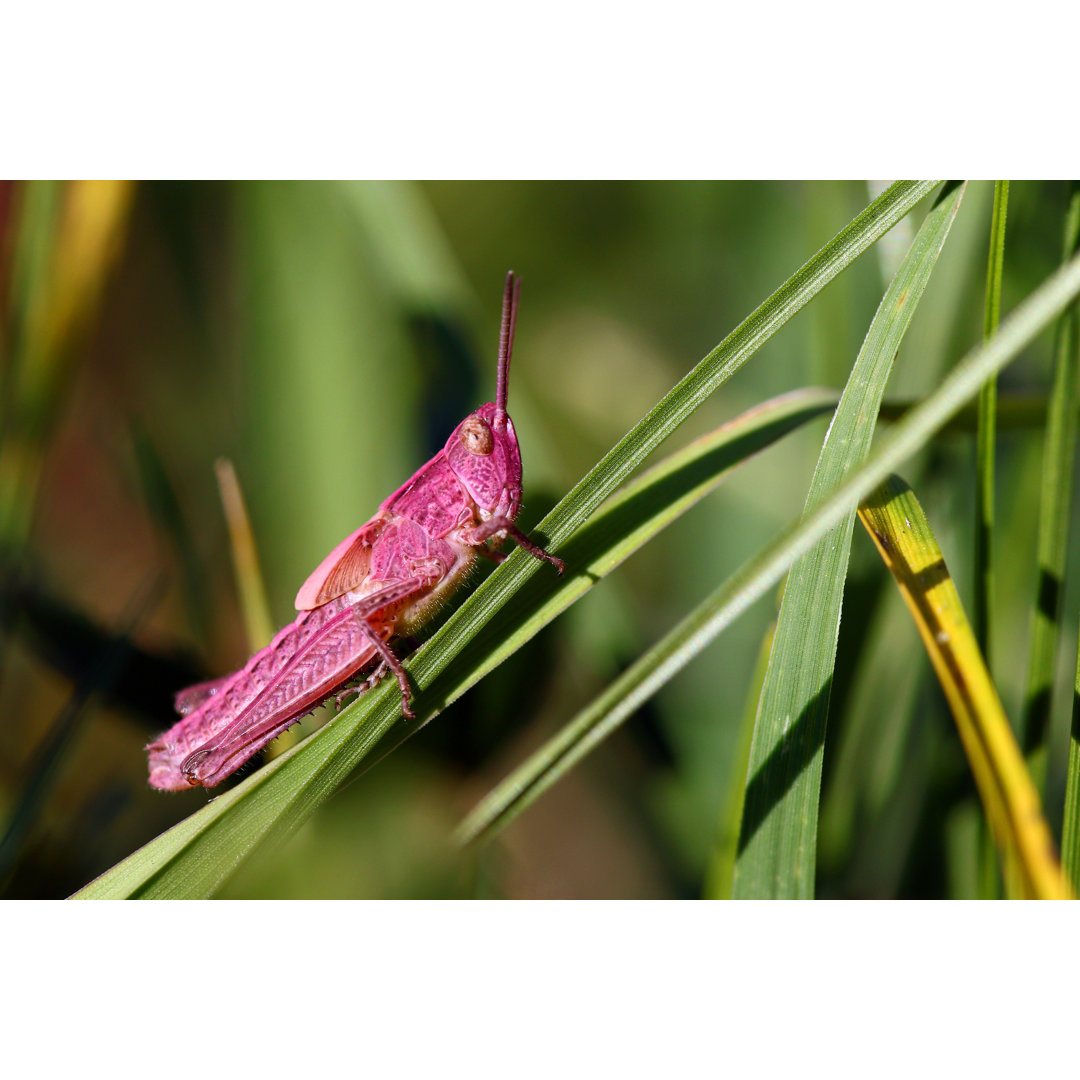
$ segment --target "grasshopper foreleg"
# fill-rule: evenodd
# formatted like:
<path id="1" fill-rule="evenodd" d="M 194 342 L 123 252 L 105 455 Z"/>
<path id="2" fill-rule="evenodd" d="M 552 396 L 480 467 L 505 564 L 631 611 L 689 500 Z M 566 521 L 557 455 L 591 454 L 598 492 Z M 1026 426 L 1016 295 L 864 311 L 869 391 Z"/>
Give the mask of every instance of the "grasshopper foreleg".
<path id="1" fill-rule="evenodd" d="M 499 533 L 504 533 L 515 540 L 520 547 L 539 560 L 551 563 L 561 576 L 565 570 L 565 562 L 559 558 L 550 554 L 538 545 L 534 544 L 522 530 L 517 527 L 510 518 L 496 515 L 472 529 L 469 539 L 470 543 L 478 544 Z M 503 554 L 498 552 L 492 552 L 488 557 Z"/>

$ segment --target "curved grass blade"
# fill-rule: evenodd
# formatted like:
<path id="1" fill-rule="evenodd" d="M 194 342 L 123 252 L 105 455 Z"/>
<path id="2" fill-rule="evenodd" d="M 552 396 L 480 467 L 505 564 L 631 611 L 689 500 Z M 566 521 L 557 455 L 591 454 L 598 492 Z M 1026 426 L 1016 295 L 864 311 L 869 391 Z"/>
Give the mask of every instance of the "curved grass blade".
<path id="1" fill-rule="evenodd" d="M 1060 631 L 1068 546 L 1068 536 L 1080 402 L 1080 340 L 1076 307 L 1064 314 L 1058 324 L 1054 350 L 1053 375 L 1044 448 L 1037 545 L 1038 571 L 1027 681 L 1018 733 L 1025 754 L 1030 756 L 1046 743 Z M 1064 262 L 1072 258 L 1080 248 L 1080 188 L 1073 187 L 1065 223 Z M 1045 779 L 1045 756 L 1032 764 L 1040 787 Z"/>
<path id="2" fill-rule="evenodd" d="M 469 650 L 484 648 L 482 667 L 473 667 L 471 677 L 441 699 L 430 694 L 419 696 L 414 704 L 423 723 L 539 630 L 665 526 L 712 490 L 731 468 L 809 420 L 827 414 L 836 398 L 830 391 L 802 390 L 774 399 L 751 410 L 653 467 L 615 496 L 563 546 L 564 558 L 580 571 L 564 581 L 541 576 L 529 581 L 512 612 L 499 614 L 488 636 Z M 227 877 L 236 856 L 219 859 L 214 854 L 233 845 L 264 816 L 266 830 L 290 804 L 291 786 L 328 767 L 333 748 L 359 733 L 363 740 L 355 754 L 355 762 L 365 756 L 386 730 L 400 722 L 398 699 L 388 699 L 373 713 L 376 690 L 329 722 L 336 735 L 315 734 L 300 747 L 301 763 L 291 765 L 288 780 L 274 780 L 278 766 L 294 755 L 287 753 L 139 851 L 84 889 L 79 896 L 158 896 L 207 895 Z M 330 737 L 333 747 L 314 758 L 314 746 Z M 334 776 L 340 783 L 348 769 Z"/>
<path id="3" fill-rule="evenodd" d="M 733 898 L 811 898 L 814 892 L 819 797 L 825 733 L 854 518 L 853 511 L 792 566 L 784 593 L 754 731 L 733 892 Z M 806 512 L 812 510 L 869 451 L 878 411 L 897 351 L 936 265 L 963 198 L 964 184 L 948 187 L 924 221 L 884 295 L 859 352 L 821 450 L 806 502 Z"/>
<path id="4" fill-rule="evenodd" d="M 1006 867 L 1006 882 L 1018 881 L 1021 895 L 1026 898 L 1063 899 L 1071 896 L 1055 856 L 1051 834 L 1043 815 L 1038 793 L 1025 764 L 935 538 L 917 500 L 905 482 L 894 476 L 866 499 L 858 514 L 891 572 L 912 615 L 950 705 L 982 799 L 989 825 Z"/>
<path id="5" fill-rule="evenodd" d="M 792 563 L 852 510 L 904 460 L 922 448 L 968 402 L 972 400 L 990 375 L 998 372 L 1080 294 L 1080 256 L 1053 275 L 1014 310 L 991 341 L 967 353 L 938 388 L 895 425 L 875 452 L 808 515 L 788 527 L 769 545 L 741 567 L 674 628 L 627 669 L 613 684 L 500 784 L 463 820 L 455 835 L 464 842 L 494 835 L 544 792 L 706 647 L 720 632 L 779 581 Z"/>

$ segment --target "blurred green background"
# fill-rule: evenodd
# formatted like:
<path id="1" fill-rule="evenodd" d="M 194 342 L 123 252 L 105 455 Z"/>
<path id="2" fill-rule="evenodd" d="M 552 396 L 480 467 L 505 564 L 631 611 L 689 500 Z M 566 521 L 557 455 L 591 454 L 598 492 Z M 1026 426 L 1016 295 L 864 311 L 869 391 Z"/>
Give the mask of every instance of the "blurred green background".
<path id="1" fill-rule="evenodd" d="M 295 590 L 326 553 L 439 447 L 459 418 L 493 396 L 501 284 L 511 267 L 524 281 L 509 402 L 524 453 L 526 530 L 692 366 L 880 190 L 861 183 L 152 183 L 104 194 L 111 240 L 95 248 L 93 228 L 80 228 L 71 187 L 0 186 L 4 354 L 0 510 L 5 515 L 0 703 L 0 896 L 63 897 L 207 800 L 204 790 L 168 796 L 147 788 L 143 745 L 172 722 L 170 695 L 187 682 L 233 671 L 249 654 L 213 466 L 220 456 L 233 460 L 246 495 L 276 625 L 290 620 Z M 477 799 L 801 509 L 826 422 L 804 428 L 747 465 L 462 700 L 331 799 L 282 850 L 256 854 L 225 887 L 230 897 L 693 897 L 701 894 L 720 813 L 731 790 L 737 725 L 776 597 L 753 608 L 591 758 L 479 854 L 453 851 L 448 833 Z M 950 716 L 896 590 L 864 535 L 856 531 L 826 744 L 818 896 L 974 895 L 978 804 Z M 804 385 L 842 387 L 888 277 L 906 246 L 904 222 L 790 323 L 682 429 L 663 454 L 772 395 Z M 992 182 L 974 182 L 899 356 L 888 398 L 918 397 L 981 335 Z M 1022 695 L 1034 569 L 1040 431 L 1003 430 L 999 458 L 998 590 L 993 669 L 1011 717 Z M 924 504 L 965 600 L 970 596 L 973 435 L 949 432 L 905 472 Z M 1010 198 L 1002 309 L 1005 313 L 1059 263 L 1064 185 L 1015 183 Z M 1046 393 L 1050 342 L 1043 339 L 1002 377 L 1002 393 Z M 57 275 L 86 258 L 85 310 L 64 324 Z M 146 590 L 161 581 L 160 600 L 136 621 L 130 650 L 111 643 Z M 1060 821 L 1064 762 L 1051 758 L 1048 819 Z M 1067 594 L 1063 680 L 1075 654 L 1076 596 Z M 37 321 L 71 327 L 58 345 L 35 331 Z M 1069 701 L 1063 694 L 1053 724 L 1067 726 Z"/>

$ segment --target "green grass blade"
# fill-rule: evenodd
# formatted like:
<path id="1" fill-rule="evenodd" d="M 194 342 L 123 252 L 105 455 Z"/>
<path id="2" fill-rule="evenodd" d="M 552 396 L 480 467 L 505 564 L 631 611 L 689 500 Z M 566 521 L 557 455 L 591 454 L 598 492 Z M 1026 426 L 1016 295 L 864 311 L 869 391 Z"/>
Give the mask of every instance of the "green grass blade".
<path id="1" fill-rule="evenodd" d="M 997 412 L 997 379 L 990 379 L 979 395 L 976 460 L 976 526 L 975 530 L 973 623 L 977 641 L 983 655 L 990 665 L 990 630 L 992 603 L 991 539 L 994 519 L 994 491 Z M 1000 304 L 1009 183 L 1006 179 L 995 184 L 988 267 L 983 340 L 989 340 L 996 331 L 1000 321 Z"/>
<path id="2" fill-rule="evenodd" d="M 1065 802 L 1062 835 L 1062 858 L 1064 870 L 1075 890 L 1080 891 L 1080 649 L 1078 649 L 1068 756 Z M 1080 362 L 1080 312 L 1075 305 L 1063 321 L 1061 338 L 1071 338 L 1072 355 L 1067 363 L 1074 369 Z M 1080 188 L 1074 185 L 1070 201 L 1066 229 L 1066 245 L 1076 246 L 1080 229 Z M 1070 448 L 1075 444 L 1076 430 L 1076 389 L 1073 385 L 1073 413 L 1067 418 L 1071 421 L 1072 441 Z M 1067 345 L 1060 338 L 1058 343 L 1063 350 Z"/>
<path id="3" fill-rule="evenodd" d="M 461 310 L 473 301 L 461 267 L 428 200 L 417 183 L 397 181 L 344 181 L 339 184 L 351 212 L 356 215 L 372 249 L 375 260 L 389 278 L 393 292 L 412 307 L 452 312 Z"/>
<path id="4" fill-rule="evenodd" d="M 763 638 L 740 726 L 738 748 L 734 758 L 724 806 L 706 875 L 703 897 L 707 899 L 731 899 L 746 792 L 745 779 L 750 762 L 750 755 L 759 699 L 764 685 L 776 629 L 774 622 L 766 632 Z"/>
<path id="5" fill-rule="evenodd" d="M 1048 413 L 1049 400 L 1047 396 L 1035 394 L 1008 394 L 997 396 L 996 423 L 997 429 L 1011 431 L 1044 427 Z M 978 425 L 978 402 L 966 406 L 953 416 L 943 431 L 976 433 Z M 883 401 L 879 416 L 881 420 L 892 422 L 900 418 L 922 399 L 894 398 Z"/>
<path id="6" fill-rule="evenodd" d="M 1047 734 L 1062 613 L 1068 537 L 1080 398 L 1080 344 L 1077 340 L 1076 311 L 1065 312 L 1058 326 L 1055 344 L 1053 376 L 1044 449 L 1037 546 L 1038 571 L 1027 682 L 1018 734 L 1026 755 L 1043 746 Z M 1071 259 L 1080 245 L 1080 189 L 1073 189 L 1065 224 L 1065 260 Z M 1040 787 L 1045 775 L 1045 761 L 1033 767 Z"/>
<path id="7" fill-rule="evenodd" d="M 936 390 L 894 426 L 877 450 L 806 517 L 788 527 L 777 538 L 731 576 L 665 636 L 636 661 L 592 703 L 491 792 L 484 801 L 485 813 L 478 806 L 460 825 L 457 834 L 462 841 L 495 834 L 570 769 L 686 665 L 727 626 L 779 581 L 796 559 L 807 551 L 906 459 L 923 447 L 968 402 L 973 400 L 988 377 L 1000 371 L 1080 293 L 1080 257 L 1050 277 L 1013 312 L 992 340 L 966 354 Z"/>
<path id="8" fill-rule="evenodd" d="M 265 584 L 258 557 L 257 548 L 241 486 L 233 462 L 222 457 L 214 465 L 227 525 L 235 575 L 249 648 L 253 653 L 270 642 L 275 631 Z"/>
<path id="9" fill-rule="evenodd" d="M 976 483 L 975 499 L 973 628 L 977 643 L 989 669 L 993 669 L 991 642 L 993 599 L 992 541 L 995 511 L 995 460 L 997 437 L 998 390 L 996 377 L 987 382 L 979 396 L 976 442 Z M 988 263 L 983 340 L 991 338 L 999 325 L 1009 181 L 1000 179 L 995 184 Z M 999 875 L 997 861 L 989 832 L 983 823 L 980 827 L 980 896 L 988 899 L 997 898 Z"/>
<path id="10" fill-rule="evenodd" d="M 733 898 L 806 898 L 814 896 L 818 809 L 825 731 L 854 520 L 853 511 L 793 565 L 786 585 L 754 732 Z M 806 502 L 806 512 L 813 510 L 847 473 L 864 460 L 870 447 L 878 411 L 897 351 L 955 220 L 965 188 L 959 184 L 947 190 L 927 216 L 889 286 L 872 321 L 823 444 Z"/>
<path id="11" fill-rule="evenodd" d="M 473 672 L 440 697 L 437 692 L 417 698 L 416 711 L 425 721 L 533 635 L 649 539 L 715 487 L 731 468 L 802 424 L 828 412 L 835 397 L 829 391 L 803 390 L 764 403 L 654 466 L 615 496 L 563 547 L 565 558 L 578 572 L 562 580 L 543 574 L 529 582 L 514 607 L 460 658 Z M 333 764 L 332 751 L 348 738 L 363 740 L 348 752 L 359 762 L 387 730 L 400 723 L 399 698 L 392 696 L 375 707 L 376 690 L 342 713 L 293 752 L 278 759 L 130 857 L 83 890 L 82 896 L 162 896 L 209 895 L 228 875 L 239 838 L 252 831 L 258 839 L 274 829 L 276 817 L 285 815 L 297 788 L 316 781 Z M 338 783 L 348 773 L 334 770 L 325 782 Z M 276 774 L 288 758 L 287 774 L 280 780 Z M 328 739 L 332 748 L 318 749 Z M 306 812 L 311 800 L 301 803 Z"/>
<path id="12" fill-rule="evenodd" d="M 138 422 L 132 421 L 129 430 L 136 474 L 141 493 L 150 518 L 166 544 L 174 550 L 181 570 L 182 593 L 190 624 L 199 640 L 204 643 L 209 639 L 210 611 L 206 572 L 187 522 L 174 482 L 154 442 Z"/>

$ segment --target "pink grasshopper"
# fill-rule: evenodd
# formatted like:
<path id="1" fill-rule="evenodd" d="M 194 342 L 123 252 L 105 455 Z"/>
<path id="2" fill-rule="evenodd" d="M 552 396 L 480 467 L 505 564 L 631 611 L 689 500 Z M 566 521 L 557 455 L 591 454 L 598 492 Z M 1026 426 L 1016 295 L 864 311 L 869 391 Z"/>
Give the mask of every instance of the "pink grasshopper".
<path id="1" fill-rule="evenodd" d="M 483 405 L 459 424 L 441 451 L 383 503 L 373 518 L 339 544 L 300 588 L 295 604 L 300 614 L 238 672 L 218 680 L 193 686 L 177 695 L 176 707 L 182 719 L 148 746 L 150 785 L 168 790 L 216 786 L 301 717 L 358 678 L 367 676 L 357 691 L 362 693 L 391 670 L 399 682 L 403 715 L 412 718 L 409 682 L 391 643 L 414 632 L 461 583 L 479 554 L 500 563 L 506 556 L 496 548 L 510 536 L 529 553 L 564 572 L 564 563 L 533 543 L 514 524 L 520 508 L 522 469 L 516 433 L 507 411 L 508 376 L 520 286 L 512 272 L 506 275 L 495 402 Z"/>

